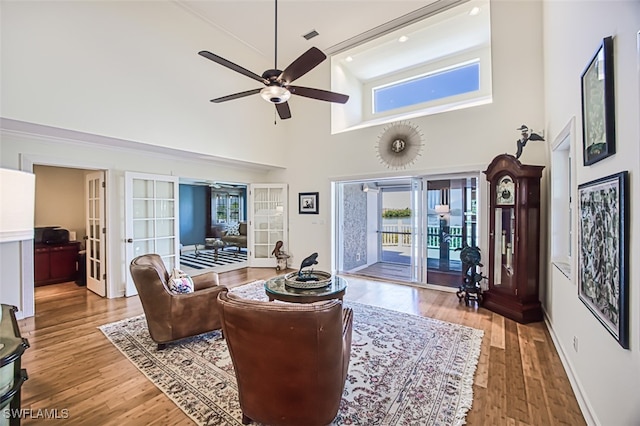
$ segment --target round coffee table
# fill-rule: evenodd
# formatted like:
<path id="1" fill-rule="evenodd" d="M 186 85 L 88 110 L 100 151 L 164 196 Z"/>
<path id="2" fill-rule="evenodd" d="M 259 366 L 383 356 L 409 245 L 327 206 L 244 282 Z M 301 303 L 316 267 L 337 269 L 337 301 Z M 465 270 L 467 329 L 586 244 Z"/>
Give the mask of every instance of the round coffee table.
<path id="1" fill-rule="evenodd" d="M 298 303 L 312 303 L 318 301 L 333 299 L 342 299 L 345 293 L 347 285 L 347 281 L 340 277 L 334 275 L 330 284 L 325 287 L 317 289 L 299 289 L 291 287 L 285 285 L 284 275 L 267 280 L 264 285 L 265 291 L 270 301 L 277 300 Z"/>

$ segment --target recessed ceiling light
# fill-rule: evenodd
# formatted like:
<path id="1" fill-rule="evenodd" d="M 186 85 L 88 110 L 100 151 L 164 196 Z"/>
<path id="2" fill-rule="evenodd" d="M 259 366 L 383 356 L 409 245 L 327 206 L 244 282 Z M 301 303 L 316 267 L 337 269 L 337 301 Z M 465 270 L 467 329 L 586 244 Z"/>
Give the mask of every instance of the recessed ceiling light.
<path id="1" fill-rule="evenodd" d="M 349 56 L 344 59 L 348 62 L 354 61 L 352 60 L 354 59 L 350 56 Z"/>
<path id="2" fill-rule="evenodd" d="M 480 8 L 476 6 L 471 9 L 469 13 L 470 16 L 475 16 L 479 14 L 480 10 Z"/>
<path id="3" fill-rule="evenodd" d="M 404 36 L 399 37 L 398 41 L 402 43 L 407 41 L 408 39 L 408 37 L 403 35 Z"/>

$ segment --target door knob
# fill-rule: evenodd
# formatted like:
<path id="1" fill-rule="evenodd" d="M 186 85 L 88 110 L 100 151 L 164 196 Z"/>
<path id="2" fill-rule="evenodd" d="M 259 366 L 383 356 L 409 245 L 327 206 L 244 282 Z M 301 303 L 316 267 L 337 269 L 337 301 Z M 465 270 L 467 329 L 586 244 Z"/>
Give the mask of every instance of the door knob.
<path id="1" fill-rule="evenodd" d="M 133 239 L 130 238 L 125 241 L 128 243 L 133 243 Z"/>

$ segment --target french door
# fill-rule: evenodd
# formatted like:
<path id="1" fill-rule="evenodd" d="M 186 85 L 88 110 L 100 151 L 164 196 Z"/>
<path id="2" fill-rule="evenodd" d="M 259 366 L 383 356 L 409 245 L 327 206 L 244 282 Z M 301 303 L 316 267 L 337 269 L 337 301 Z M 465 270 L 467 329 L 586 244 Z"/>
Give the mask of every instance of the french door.
<path id="1" fill-rule="evenodd" d="M 126 231 L 126 268 L 134 258 L 143 254 L 154 253 L 160 255 L 168 271 L 172 270 L 179 265 L 179 188 L 178 177 L 125 172 L 125 209 Z M 126 296 L 137 295 L 137 290 L 128 272 L 125 292 Z"/>
<path id="2" fill-rule="evenodd" d="M 85 243 L 86 263 L 86 276 L 87 288 L 97 294 L 103 297 L 106 295 L 106 266 L 105 259 L 106 255 L 105 246 L 105 188 L 104 171 L 88 173 L 85 177 L 86 223 L 86 239 Z"/>
<path id="3" fill-rule="evenodd" d="M 249 188 L 249 196 L 248 257 L 250 267 L 275 267 L 277 259 L 271 254 L 278 241 L 283 241 L 282 251 L 288 252 L 288 192 L 286 184 L 251 184 Z"/>

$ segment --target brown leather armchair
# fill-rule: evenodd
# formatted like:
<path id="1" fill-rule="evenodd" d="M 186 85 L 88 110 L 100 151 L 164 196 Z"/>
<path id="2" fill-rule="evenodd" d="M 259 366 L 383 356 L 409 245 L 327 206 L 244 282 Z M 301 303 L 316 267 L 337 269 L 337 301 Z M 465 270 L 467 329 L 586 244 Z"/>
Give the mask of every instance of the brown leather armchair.
<path id="1" fill-rule="evenodd" d="M 130 271 L 142 304 L 151 338 L 158 344 L 158 349 L 164 349 L 167 343 L 187 337 L 193 336 L 221 328 L 221 321 L 218 312 L 217 295 L 228 288 L 219 285 L 218 275 L 213 272 L 192 276 L 194 287 L 194 293 L 176 294 L 170 291 L 168 287 L 169 276 L 161 257 L 156 254 L 146 254 L 134 258 L 130 265 Z"/>
<path id="2" fill-rule="evenodd" d="M 242 424 L 248 424 L 252 421 L 273 426 L 323 426 L 331 423 L 337 414 L 341 400 L 350 358 L 353 314 L 351 308 L 344 308 L 339 300 L 322 301 L 310 304 L 295 304 L 247 300 L 226 292 L 220 292 L 219 300 L 222 325 L 237 379 L 240 404 L 243 413 Z"/>

